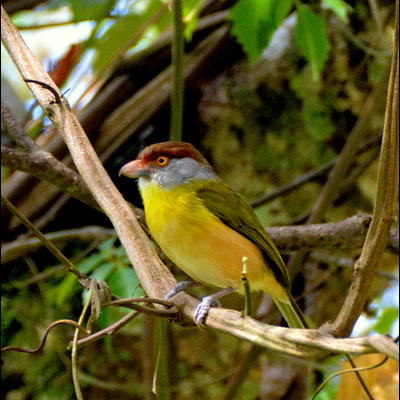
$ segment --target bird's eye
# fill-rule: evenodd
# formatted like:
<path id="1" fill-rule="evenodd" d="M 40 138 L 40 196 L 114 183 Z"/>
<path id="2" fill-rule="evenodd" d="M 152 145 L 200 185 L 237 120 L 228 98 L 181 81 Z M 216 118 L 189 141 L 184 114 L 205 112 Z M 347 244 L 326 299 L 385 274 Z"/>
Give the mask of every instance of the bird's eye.
<path id="1" fill-rule="evenodd" d="M 169 160 L 169 158 L 165 156 L 159 156 L 156 161 L 159 166 L 166 166 L 168 164 Z"/>

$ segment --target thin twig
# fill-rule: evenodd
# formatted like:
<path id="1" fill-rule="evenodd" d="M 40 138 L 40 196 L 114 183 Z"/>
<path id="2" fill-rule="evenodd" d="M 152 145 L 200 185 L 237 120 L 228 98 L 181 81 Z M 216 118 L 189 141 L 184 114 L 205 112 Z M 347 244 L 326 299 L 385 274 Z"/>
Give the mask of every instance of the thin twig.
<path id="1" fill-rule="evenodd" d="M 352 367 L 354 372 L 364 391 L 370 400 L 375 400 L 371 392 L 360 373 L 355 363 L 349 354 L 345 354 L 346 357 L 348 361 Z M 383 364 L 383 363 L 387 361 L 388 357 L 386 356 L 383 361 L 382 363 L 378 364 L 378 366 Z"/>
<path id="2" fill-rule="evenodd" d="M 8 352 L 12 351 L 21 352 L 32 354 L 36 353 L 42 350 L 46 342 L 49 332 L 55 327 L 62 324 L 66 324 L 70 325 L 74 327 L 83 333 L 87 335 L 88 334 L 84 328 L 76 322 L 72 320 L 58 320 L 51 324 L 46 330 L 39 345 L 36 349 L 31 350 L 17 347 L 9 346 L 1 349 L 1 352 Z"/>
<path id="3" fill-rule="evenodd" d="M 134 303 L 146 303 L 157 304 L 170 308 L 175 306 L 174 304 L 169 301 L 161 299 L 151 298 L 143 297 L 145 298 L 138 298 L 116 299 L 116 296 L 112 298 L 116 300 L 111 301 L 104 305 L 104 307 L 108 306 L 112 306 L 116 305 L 121 306 L 125 306 L 130 305 Z M 172 312 L 171 315 L 173 314 Z"/>
<path id="4" fill-rule="evenodd" d="M 158 319 L 156 322 L 156 329 L 157 339 L 156 344 L 157 348 L 156 350 L 157 356 L 155 364 L 155 368 L 153 377 L 152 392 L 161 400 L 167 400 L 171 399 L 172 388 L 171 385 L 169 372 L 171 368 L 170 363 L 171 362 L 169 354 L 170 349 L 169 345 L 170 327 L 165 319 Z"/>
<path id="5" fill-rule="evenodd" d="M 76 396 L 78 400 L 83 400 L 83 395 L 80 386 L 78 374 L 78 365 L 77 354 L 78 356 L 77 349 L 78 351 L 77 343 L 78 339 L 79 331 L 80 330 L 76 329 L 74 335 L 72 347 L 71 361 L 72 365 L 72 375 L 75 392 Z M 91 294 L 85 305 L 83 309 L 80 317 L 77 323 L 81 326 L 85 317 L 86 313 L 90 307 L 91 301 L 90 297 L 93 295 Z"/>
<path id="6" fill-rule="evenodd" d="M 78 349 L 89 344 L 94 342 L 100 339 L 105 336 L 111 335 L 120 329 L 124 326 L 129 322 L 140 314 L 138 311 L 132 311 L 124 317 L 117 322 L 104 329 L 84 338 L 77 341 L 76 345 Z"/>
<path id="7" fill-rule="evenodd" d="M 383 365 L 388 359 L 387 355 L 382 361 L 375 365 L 367 367 L 357 367 L 359 368 L 354 367 L 350 369 L 340 371 L 334 374 L 333 374 L 320 385 L 314 394 L 311 400 L 314 400 L 319 393 L 323 390 L 327 383 L 335 377 L 343 374 L 355 372 L 358 373 L 362 371 L 365 371 L 377 368 Z M 370 399 L 374 400 L 374 399 L 370 393 L 369 394 Z"/>
<path id="8" fill-rule="evenodd" d="M 114 324 L 104 329 L 77 341 L 78 348 L 85 346 L 98 340 L 105 336 L 112 335 L 141 313 L 161 317 L 166 317 L 170 319 L 176 319 L 180 314 L 179 310 L 169 302 L 160 299 L 142 298 L 120 299 L 115 296 L 111 296 L 115 300 L 103 305 L 103 307 L 114 306 L 121 306 L 132 309 L 134 310 L 118 321 Z M 142 303 L 147 302 L 153 304 L 158 304 L 173 308 L 165 309 L 156 309 L 144 306 L 136 303 Z"/>
<path id="9" fill-rule="evenodd" d="M 298 188 L 305 184 L 310 182 L 323 176 L 335 166 L 339 159 L 338 157 L 321 166 L 316 168 L 309 172 L 303 175 L 267 194 L 249 203 L 254 208 L 269 202 Z M 379 134 L 366 142 L 359 150 L 356 154 L 361 154 L 370 149 L 376 145 L 381 141 L 382 136 L 383 135 Z"/>
<path id="10" fill-rule="evenodd" d="M 85 226 L 87 227 L 60 231 L 44 234 L 47 239 L 54 244 L 64 244 L 72 241 L 91 242 L 99 240 L 102 241 L 116 235 L 114 230 L 105 228 L 100 226 Z M 30 253 L 37 251 L 44 245 L 37 237 L 29 237 L 31 238 L 18 239 L 11 242 L 2 244 L 1 247 L 1 260 L 3 264 L 10 262 L 18 258 L 21 258 Z"/>
<path id="11" fill-rule="evenodd" d="M 79 278 L 84 280 L 88 280 L 89 278 L 75 267 L 69 260 L 68 258 L 63 255 L 61 251 L 40 232 L 27 218 L 2 195 L 1 196 L 2 202 L 15 216 L 20 219 L 23 224 L 29 228 L 33 234 L 41 240 L 44 245 L 70 272 L 74 274 Z"/>
<path id="12" fill-rule="evenodd" d="M 125 302 L 124 300 L 120 300 L 122 301 L 118 301 L 114 304 L 110 303 L 110 305 L 120 305 L 138 311 L 138 312 L 154 316 L 162 317 L 166 317 L 170 319 L 175 319 L 179 316 L 180 312 L 175 309 L 166 309 L 168 310 L 160 309 L 156 309 L 138 304 L 132 303 L 129 301 Z M 170 307 L 172 306 L 174 305 L 170 305 Z"/>

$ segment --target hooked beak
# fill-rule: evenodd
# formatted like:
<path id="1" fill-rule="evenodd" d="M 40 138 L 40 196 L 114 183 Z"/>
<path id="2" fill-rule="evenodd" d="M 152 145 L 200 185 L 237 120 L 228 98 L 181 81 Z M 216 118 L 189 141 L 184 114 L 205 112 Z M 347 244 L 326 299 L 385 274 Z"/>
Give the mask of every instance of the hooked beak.
<path id="1" fill-rule="evenodd" d="M 119 176 L 123 175 L 128 177 L 131 178 L 138 178 L 142 177 L 149 176 L 149 172 L 147 168 L 143 165 L 143 163 L 141 159 L 137 160 L 135 160 L 130 162 L 126 164 L 121 168 L 119 172 Z"/>

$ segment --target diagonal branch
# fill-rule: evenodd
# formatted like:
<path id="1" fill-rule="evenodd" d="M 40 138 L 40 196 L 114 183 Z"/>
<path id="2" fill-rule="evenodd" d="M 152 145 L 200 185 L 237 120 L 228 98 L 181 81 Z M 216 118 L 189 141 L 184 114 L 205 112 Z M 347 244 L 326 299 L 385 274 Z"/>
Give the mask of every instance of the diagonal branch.
<path id="1" fill-rule="evenodd" d="M 71 196 L 96 209 L 102 211 L 98 204 L 93 197 L 86 184 L 79 174 L 69 168 L 55 158 L 49 153 L 39 148 L 23 153 L 4 146 L 1 147 L 1 165 L 12 169 L 25 172 L 40 179 L 46 180 L 58 187 Z"/>
<path id="2" fill-rule="evenodd" d="M 111 220 L 131 261 L 135 268 L 145 291 L 152 297 L 161 297 L 175 285 L 175 280 L 172 275 L 159 259 L 142 229 L 134 216 L 133 212 L 114 185 L 106 172 L 86 135 L 75 116 L 71 111 L 65 99 L 61 97 L 61 103 L 54 103 L 54 96 L 47 90 L 33 83 L 28 83 L 29 87 L 43 109 L 56 128 L 61 134 L 69 149 L 77 169 L 98 203 Z M 40 63 L 27 46 L 2 7 L 1 16 L 2 20 L 1 33 L 3 43 L 23 78 L 44 82 L 56 89 L 56 87 Z"/>
<path id="3" fill-rule="evenodd" d="M 372 220 L 360 259 L 355 267 L 353 282 L 345 302 L 332 328 L 335 336 L 340 337 L 349 335 L 365 304 L 373 280 L 377 265 L 386 246 L 390 232 L 390 227 L 393 221 L 398 193 L 399 155 L 399 140 L 398 136 L 399 124 L 399 43 L 398 32 L 399 2 L 396 1 L 396 11 L 394 43 L 389 88 L 387 98 L 384 129 L 379 168 L 377 197 Z"/>

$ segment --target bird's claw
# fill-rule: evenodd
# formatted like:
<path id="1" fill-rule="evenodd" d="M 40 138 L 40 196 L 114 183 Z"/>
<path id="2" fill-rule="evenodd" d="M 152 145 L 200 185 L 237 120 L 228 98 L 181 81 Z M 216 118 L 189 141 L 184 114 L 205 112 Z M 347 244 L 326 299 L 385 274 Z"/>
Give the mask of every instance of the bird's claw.
<path id="1" fill-rule="evenodd" d="M 201 302 L 198 306 L 196 310 L 195 317 L 195 322 L 198 326 L 202 327 L 208 314 L 209 310 L 213 307 L 220 307 L 220 302 L 212 295 L 210 296 L 204 297 Z"/>
<path id="2" fill-rule="evenodd" d="M 234 291 L 234 287 L 228 287 L 212 295 L 204 297 L 199 305 L 196 310 L 195 317 L 195 322 L 198 326 L 202 327 L 204 324 L 206 318 L 211 307 L 220 307 L 220 302 L 217 300 L 221 297 Z M 171 290 L 164 296 L 164 300 L 168 300 L 180 292 L 185 291 L 187 288 L 204 285 L 200 282 L 194 281 L 181 281 Z"/>
<path id="3" fill-rule="evenodd" d="M 186 290 L 187 287 L 186 282 L 179 282 L 178 284 L 165 295 L 163 299 L 166 300 L 167 300 L 173 297 L 180 292 Z"/>
<path id="4" fill-rule="evenodd" d="M 173 297 L 179 293 L 186 290 L 191 287 L 199 286 L 203 285 L 201 283 L 193 281 L 184 281 L 177 283 L 175 287 L 168 292 L 164 297 L 165 298 L 162 299 L 167 300 Z"/>

